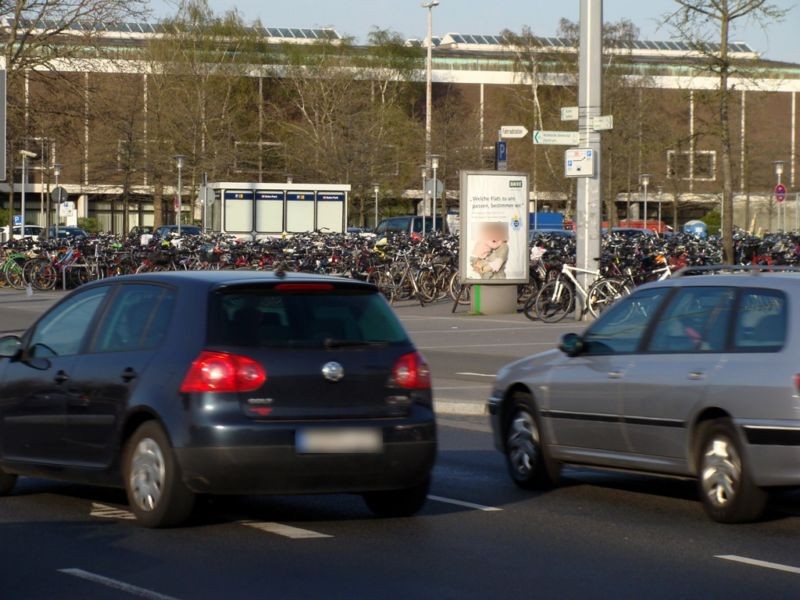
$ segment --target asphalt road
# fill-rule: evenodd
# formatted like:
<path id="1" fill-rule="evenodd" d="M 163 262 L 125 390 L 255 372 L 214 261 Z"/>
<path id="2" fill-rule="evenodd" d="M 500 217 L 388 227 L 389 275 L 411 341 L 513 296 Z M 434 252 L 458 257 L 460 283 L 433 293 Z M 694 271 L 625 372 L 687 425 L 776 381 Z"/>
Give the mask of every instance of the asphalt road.
<path id="1" fill-rule="evenodd" d="M 796 550 L 800 532 L 800 495 L 787 493 L 775 499 L 769 519 L 745 526 L 724 526 L 709 521 L 704 515 L 691 482 L 568 468 L 562 486 L 545 494 L 516 490 L 506 474 L 502 456 L 493 449 L 485 417 L 440 412 L 440 449 L 430 501 L 418 516 L 407 519 L 374 519 L 356 495 L 204 499 L 190 527 L 157 531 L 138 528 L 130 519 L 123 492 L 23 478 L 12 496 L 0 499 L 0 599 L 209 598 L 608 598 L 790 598 L 800 596 L 800 562 Z M 437 396 L 442 402 L 481 404 L 490 384 L 488 376 L 503 362 L 550 346 L 564 331 L 581 328 L 574 323 L 551 326 L 533 325 L 520 316 L 474 317 L 462 313 L 454 317 L 444 305 L 421 309 L 409 306 L 396 309 L 433 367 Z M 0 331 L 24 328 L 52 301 L 50 297 L 0 291 Z"/>

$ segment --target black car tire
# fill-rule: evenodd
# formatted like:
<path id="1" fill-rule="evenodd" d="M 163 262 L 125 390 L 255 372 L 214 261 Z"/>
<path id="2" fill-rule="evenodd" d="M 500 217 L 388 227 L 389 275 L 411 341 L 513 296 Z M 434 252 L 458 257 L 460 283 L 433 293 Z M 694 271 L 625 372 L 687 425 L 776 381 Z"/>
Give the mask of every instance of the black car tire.
<path id="1" fill-rule="evenodd" d="M 510 476 L 517 486 L 524 489 L 547 489 L 557 485 L 560 477 L 561 464 L 549 457 L 547 448 L 544 442 L 540 420 L 531 395 L 524 392 L 515 392 L 511 399 L 504 434 L 505 457 Z"/>
<path id="2" fill-rule="evenodd" d="M 0 469 L 0 497 L 10 494 L 14 487 L 16 483 L 17 479 L 17 475 L 7 473 Z"/>
<path id="3" fill-rule="evenodd" d="M 191 515 L 196 497 L 184 484 L 181 472 L 167 437 L 161 426 L 156 421 L 148 421 L 141 425 L 126 443 L 123 455 L 123 473 L 125 487 L 130 507 L 140 525 L 151 528 L 162 528 L 180 525 Z"/>
<path id="4" fill-rule="evenodd" d="M 705 510 L 709 517 L 715 521 L 723 523 L 739 523 L 757 520 L 763 514 L 768 498 L 768 493 L 753 483 L 749 467 L 745 459 L 741 443 L 732 422 L 728 419 L 718 419 L 702 424 L 698 431 L 698 444 L 697 466 L 698 489 Z"/>
<path id="5" fill-rule="evenodd" d="M 363 494 L 363 498 L 367 506 L 378 517 L 409 517 L 419 512 L 425 504 L 430 487 L 430 477 L 426 477 L 424 481 L 410 488 L 386 491 L 368 492 Z"/>

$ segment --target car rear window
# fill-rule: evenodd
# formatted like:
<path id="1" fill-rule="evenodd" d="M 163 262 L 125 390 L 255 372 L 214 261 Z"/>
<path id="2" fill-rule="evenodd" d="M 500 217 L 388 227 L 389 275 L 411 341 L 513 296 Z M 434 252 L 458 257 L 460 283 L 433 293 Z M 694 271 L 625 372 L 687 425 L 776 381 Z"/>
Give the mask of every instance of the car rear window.
<path id="1" fill-rule="evenodd" d="M 322 289 L 305 291 L 302 285 L 290 284 L 291 290 L 285 291 L 266 286 L 222 289 L 212 293 L 209 309 L 208 343 L 212 345 L 233 346 L 335 346 L 407 343 L 407 337 L 404 329 L 381 295 L 369 289 L 342 288 L 338 289 Z"/>

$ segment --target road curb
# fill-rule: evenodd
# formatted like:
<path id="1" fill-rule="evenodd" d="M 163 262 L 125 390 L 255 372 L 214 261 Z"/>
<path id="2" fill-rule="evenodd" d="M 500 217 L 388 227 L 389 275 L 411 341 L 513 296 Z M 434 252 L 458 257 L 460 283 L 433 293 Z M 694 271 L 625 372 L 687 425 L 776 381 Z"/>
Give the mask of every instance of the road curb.
<path id="1" fill-rule="evenodd" d="M 484 402 L 464 401 L 441 399 L 443 400 L 434 400 L 434 412 L 438 414 L 446 414 L 466 416 L 483 416 L 487 414 L 486 410 L 486 406 Z"/>

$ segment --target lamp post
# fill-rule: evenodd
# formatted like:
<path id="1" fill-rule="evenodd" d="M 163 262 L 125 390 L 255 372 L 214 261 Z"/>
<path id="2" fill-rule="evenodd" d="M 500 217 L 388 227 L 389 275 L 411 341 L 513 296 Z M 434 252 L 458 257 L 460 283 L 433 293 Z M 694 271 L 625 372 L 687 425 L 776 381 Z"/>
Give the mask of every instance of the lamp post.
<path id="1" fill-rule="evenodd" d="M 426 187 L 427 169 L 426 165 L 422 165 L 421 169 L 422 185 L 422 232 L 423 238 L 426 234 L 426 221 L 425 217 L 427 216 L 427 196 Z"/>
<path id="2" fill-rule="evenodd" d="M 378 210 L 379 192 L 380 188 L 378 183 L 373 183 L 373 187 L 375 202 L 375 212 L 374 221 L 375 225 L 374 226 L 377 230 L 378 220 Z"/>
<path id="3" fill-rule="evenodd" d="M 54 215 L 55 229 L 55 235 L 57 241 L 59 236 L 60 206 L 62 200 L 59 188 L 59 179 L 63 165 L 59 163 L 52 164 L 52 166 L 55 182 L 55 189 L 58 194 L 55 213 Z"/>
<path id="4" fill-rule="evenodd" d="M 663 234 L 662 226 L 661 221 L 662 223 L 662 199 L 663 189 L 662 185 L 657 187 L 658 201 L 658 231 L 659 235 Z"/>
<path id="5" fill-rule="evenodd" d="M 781 185 L 782 181 L 782 176 L 784 169 L 784 161 L 773 161 L 775 175 L 776 175 L 777 182 L 776 186 Z M 781 212 L 784 207 L 784 201 L 778 203 L 778 226 L 781 231 L 785 229 L 785 209 L 782 217 L 782 212 Z"/>
<path id="6" fill-rule="evenodd" d="M 177 186 L 178 189 L 177 194 L 177 233 L 180 238 L 181 232 L 182 210 L 182 170 L 184 166 L 186 157 L 183 155 L 177 155 L 173 158 L 175 159 L 178 173 Z"/>
<path id="7" fill-rule="evenodd" d="M 420 5 L 428 10 L 427 21 L 427 46 L 426 69 L 426 112 L 425 135 L 425 164 L 427 168 L 431 162 L 431 135 L 432 113 L 432 8 L 439 5 L 439 0 L 430 0 Z"/>
<path id="8" fill-rule="evenodd" d="M 437 211 L 438 189 L 437 171 L 439 164 L 439 157 L 435 155 L 431 155 L 431 162 L 433 177 L 432 183 L 431 185 L 433 198 L 432 223 L 432 231 L 437 231 L 436 217 Z"/>
<path id="9" fill-rule="evenodd" d="M 647 229 L 647 220 L 648 198 L 648 188 L 651 178 L 650 174 L 640 174 L 639 179 L 639 184 L 643 187 L 644 191 L 644 206 L 643 204 L 644 218 L 643 222 L 644 224 L 644 229 Z"/>
<path id="10" fill-rule="evenodd" d="M 36 153 L 25 150 L 20 150 L 19 152 L 22 157 L 22 177 L 21 200 L 21 234 L 23 239 L 25 236 L 26 214 L 26 196 L 27 174 L 27 163 L 28 159 L 32 159 L 38 156 Z M 10 238 L 11 240 L 13 237 L 13 229 Z"/>

